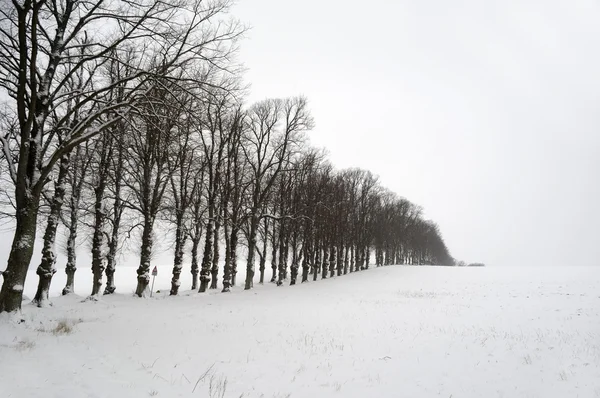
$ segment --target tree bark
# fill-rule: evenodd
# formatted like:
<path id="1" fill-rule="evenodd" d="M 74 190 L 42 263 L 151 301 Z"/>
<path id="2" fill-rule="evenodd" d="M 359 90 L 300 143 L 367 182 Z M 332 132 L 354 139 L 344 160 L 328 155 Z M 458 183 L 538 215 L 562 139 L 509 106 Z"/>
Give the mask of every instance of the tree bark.
<path id="1" fill-rule="evenodd" d="M 322 263 L 321 265 L 322 279 L 326 279 L 327 278 L 328 268 L 328 261 L 329 259 L 328 252 L 325 245 L 324 244 L 323 249 Z"/>
<path id="2" fill-rule="evenodd" d="M 182 270 L 183 258 L 183 250 L 185 245 L 186 235 L 184 231 L 183 222 L 183 215 L 178 213 L 176 222 L 175 245 L 174 264 L 172 274 L 171 286 L 170 295 L 178 295 L 178 291 L 181 283 L 180 280 L 180 275 Z"/>
<path id="3" fill-rule="evenodd" d="M 210 268 L 212 264 L 213 247 L 212 243 L 213 235 L 213 223 L 209 221 L 207 225 L 203 255 L 202 263 L 200 273 L 200 282 L 199 293 L 207 292 L 206 291 L 210 281 Z"/>
<path id="4" fill-rule="evenodd" d="M 203 293 L 207 290 L 210 280 L 210 269 L 212 264 L 213 246 L 212 242 L 214 231 L 213 233 L 214 227 L 213 214 L 211 210 L 209 210 L 209 219 L 206 226 L 206 232 L 204 248 L 203 257 L 201 266 L 200 277 L 200 284 L 199 293 Z"/>
<path id="5" fill-rule="evenodd" d="M 299 264 L 299 256 L 297 248 L 297 240 L 293 238 L 292 247 L 292 260 L 290 274 L 290 285 L 295 285 L 297 280 Z"/>
<path id="6" fill-rule="evenodd" d="M 192 244 L 191 257 L 192 257 L 191 264 L 192 284 L 191 289 L 194 290 L 198 289 L 198 277 L 199 273 L 198 254 L 198 250 L 201 238 L 201 234 L 197 234 L 192 240 Z"/>
<path id="7" fill-rule="evenodd" d="M 277 231 L 276 224 L 277 223 L 273 222 L 273 226 L 271 240 L 271 262 L 272 276 L 270 282 L 272 283 L 276 282 L 277 276 Z"/>
<path id="8" fill-rule="evenodd" d="M 343 247 L 344 247 L 342 243 L 341 242 L 337 249 L 337 276 L 341 276 L 343 273 L 344 258 L 343 255 Z"/>
<path id="9" fill-rule="evenodd" d="M 260 274 L 259 281 L 260 284 L 264 284 L 264 279 L 266 264 L 267 251 L 268 233 L 268 219 L 264 217 L 264 235 L 262 241 L 262 250 L 260 260 L 259 270 Z"/>
<path id="10" fill-rule="evenodd" d="M 319 273 L 320 260 L 321 250 L 319 243 L 315 243 L 315 249 L 314 247 L 315 255 L 314 253 L 313 272 L 313 281 L 317 281 Z"/>
<path id="11" fill-rule="evenodd" d="M 29 193 L 21 200 L 17 202 L 16 219 L 16 228 L 6 269 L 2 274 L 4 280 L 0 292 L 0 312 L 14 312 L 20 310 L 25 282 L 29 265 L 33 254 L 37 223 L 39 196 L 33 195 Z"/>
<path id="12" fill-rule="evenodd" d="M 219 268 L 218 264 L 220 256 L 219 253 L 219 240 L 220 222 L 216 220 L 215 225 L 213 243 L 213 253 L 211 273 L 211 278 L 210 289 L 217 289 L 218 285 L 218 274 Z"/>
<path id="13" fill-rule="evenodd" d="M 39 277 L 37 291 L 33 301 L 39 308 L 47 305 L 49 298 L 49 291 L 52 278 L 56 271 L 55 265 L 56 261 L 55 247 L 56 235 L 65 194 L 66 190 L 65 183 L 69 168 L 70 155 L 66 154 L 61 158 L 58 176 L 56 182 L 54 195 L 51 206 L 43 241 L 42 258 L 36 272 Z"/>
<path id="14" fill-rule="evenodd" d="M 329 252 L 330 256 L 329 257 L 329 270 L 330 276 L 332 279 L 335 275 L 336 261 L 336 250 L 335 246 L 332 245 Z"/>
<path id="15" fill-rule="evenodd" d="M 108 249 L 106 269 L 105 273 L 107 278 L 106 286 L 104 291 L 104 295 L 113 294 L 116 290 L 114 276 L 116 269 L 116 260 L 119 242 L 119 235 L 121 220 L 123 212 L 123 205 L 121 195 L 121 186 L 123 177 L 124 157 L 124 149 L 122 140 L 122 136 L 119 142 L 117 160 L 114 175 L 114 194 L 112 230 L 110 240 L 108 243 Z"/>
<path id="16" fill-rule="evenodd" d="M 310 268 L 310 262 L 312 261 L 311 254 L 309 247 L 309 240 L 307 239 L 306 238 L 303 244 L 304 256 L 302 262 L 302 278 L 301 283 L 304 283 L 308 281 L 308 277 Z"/>
<path id="17" fill-rule="evenodd" d="M 237 276 L 237 249 L 239 237 L 239 232 L 238 228 L 234 226 L 231 232 L 231 286 L 236 286 Z"/>
<path id="18" fill-rule="evenodd" d="M 349 249 L 348 245 L 345 246 L 344 255 L 344 275 L 348 274 L 349 266 Z"/>
<path id="19" fill-rule="evenodd" d="M 79 196 L 71 195 L 71 203 L 69 227 L 69 236 L 67 242 L 67 263 L 65 268 L 65 272 L 67 276 L 67 281 L 65 286 L 62 291 L 62 295 L 67 295 L 74 292 L 74 276 L 77 269 L 76 266 L 76 244 L 78 225 L 78 218 Z"/>
<path id="20" fill-rule="evenodd" d="M 283 220 L 282 220 L 280 224 L 279 243 L 279 259 L 278 278 L 277 285 L 280 286 L 282 285 L 285 278 L 286 271 L 288 258 L 287 257 L 286 242 L 287 240 L 286 236 L 287 232 L 287 226 Z"/>
<path id="21" fill-rule="evenodd" d="M 152 238 L 154 218 L 148 214 L 145 218 L 142 234 L 141 254 L 140 259 L 140 264 L 137 270 L 138 282 L 135 294 L 139 297 L 144 297 L 148 287 L 150 279 L 150 271 L 153 242 L 153 236 Z"/>
<path id="22" fill-rule="evenodd" d="M 95 190 L 95 216 L 94 231 L 92 241 L 92 263 L 93 283 L 91 296 L 93 297 L 99 294 L 102 284 L 102 278 L 105 265 L 103 260 L 102 251 L 104 242 L 103 235 L 103 230 L 106 217 L 103 207 L 104 189 L 105 191 L 106 182 L 102 178 Z"/>
<path id="23" fill-rule="evenodd" d="M 253 279 L 255 272 L 255 263 L 254 265 L 255 252 L 257 241 L 257 234 L 258 230 L 259 218 L 257 215 L 258 211 L 257 209 L 253 209 L 251 217 L 250 225 L 250 229 L 248 241 L 248 255 L 246 267 L 246 273 L 245 290 L 249 290 L 253 288 Z"/>
<path id="24" fill-rule="evenodd" d="M 222 293 L 230 292 L 231 284 L 231 238 L 230 234 L 229 225 L 226 220 L 224 224 L 225 252 L 224 268 L 223 281 L 223 286 Z"/>
<path id="25" fill-rule="evenodd" d="M 114 207 L 115 215 L 113 221 L 111 236 L 108 249 L 106 269 L 105 271 L 107 279 L 105 289 L 103 295 L 113 294 L 116 290 L 114 276 L 116 269 L 116 259 L 119 241 L 119 231 L 121 219 L 121 212 L 122 212 L 119 195 L 117 192 Z"/>

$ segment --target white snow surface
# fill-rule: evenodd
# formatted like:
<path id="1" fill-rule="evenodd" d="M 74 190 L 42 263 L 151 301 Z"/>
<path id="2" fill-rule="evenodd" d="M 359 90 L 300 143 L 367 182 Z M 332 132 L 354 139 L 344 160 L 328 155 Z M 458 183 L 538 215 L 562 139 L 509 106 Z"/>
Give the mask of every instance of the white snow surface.
<path id="1" fill-rule="evenodd" d="M 39 309 L 27 303 L 21 315 L 0 315 L 0 395 L 4 397 L 245 397 L 340 397 L 549 398 L 600 398 L 600 267 L 461 268 L 392 266 L 295 286 L 256 285 L 251 292 L 236 286 L 231 294 L 189 292 L 186 280 L 180 297 L 168 297 L 169 276 L 166 267 L 160 270 L 155 288 L 162 291 L 150 299 L 132 298 L 135 277 L 117 279 L 117 286 L 124 294 L 103 297 L 98 301 L 82 301 L 84 296 L 53 297 L 53 307 Z M 85 273 L 75 282 L 77 291 L 90 286 L 82 283 Z M 120 272 L 134 274 L 135 269 L 123 267 Z M 53 332 L 62 321 L 63 328 Z"/>

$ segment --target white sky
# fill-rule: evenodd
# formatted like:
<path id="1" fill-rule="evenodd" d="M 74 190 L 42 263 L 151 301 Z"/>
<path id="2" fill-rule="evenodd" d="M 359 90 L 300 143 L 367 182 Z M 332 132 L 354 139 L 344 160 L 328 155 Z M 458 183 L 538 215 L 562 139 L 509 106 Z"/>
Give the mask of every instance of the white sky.
<path id="1" fill-rule="evenodd" d="M 240 0 L 233 13 L 253 28 L 242 45 L 240 57 L 249 69 L 245 80 L 252 84 L 252 99 L 301 94 L 308 96 L 317 125 L 312 135 L 313 144 L 327 147 L 337 167 L 359 166 L 377 173 L 385 186 L 425 207 L 426 216 L 438 222 L 454 257 L 468 261 L 483 261 L 490 265 L 565 264 L 600 264 L 600 48 L 600 3 L 596 0 L 454 0 L 374 0 L 370 1 L 314 0 L 295 2 L 276 0 Z"/>

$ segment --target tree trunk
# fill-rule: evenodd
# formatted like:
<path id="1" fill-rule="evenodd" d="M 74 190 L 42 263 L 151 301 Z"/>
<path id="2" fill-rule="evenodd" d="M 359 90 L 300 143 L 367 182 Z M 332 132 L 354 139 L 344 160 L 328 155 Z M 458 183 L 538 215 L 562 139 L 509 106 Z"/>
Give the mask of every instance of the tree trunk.
<path id="1" fill-rule="evenodd" d="M 113 294 L 116 290 L 114 276 L 116 269 L 116 260 L 119 242 L 119 232 L 123 209 L 122 206 L 122 200 L 120 195 L 121 187 L 121 178 L 120 174 L 122 170 L 121 166 L 123 161 L 119 160 L 119 166 L 117 170 L 117 177 L 115 181 L 115 200 L 113 206 L 113 218 L 111 236 L 108 246 L 107 262 L 105 271 L 107 279 L 104 295 Z M 119 159 L 121 159 L 123 151 L 119 151 Z"/>
<path id="2" fill-rule="evenodd" d="M 271 239 L 271 262 L 272 276 L 270 282 L 272 283 L 276 282 L 277 276 L 277 235 L 276 230 L 277 230 L 275 222 L 273 222 L 273 229 Z"/>
<path id="3" fill-rule="evenodd" d="M 223 287 L 222 292 L 230 292 L 231 282 L 231 239 L 228 222 L 225 222 L 224 225 L 225 251 L 224 272 L 223 279 Z"/>
<path id="4" fill-rule="evenodd" d="M 296 283 L 298 273 L 299 263 L 299 257 L 297 249 L 297 240 L 293 238 L 292 247 L 292 259 L 290 275 L 290 285 L 295 285 Z"/>
<path id="5" fill-rule="evenodd" d="M 76 266 L 76 244 L 78 224 L 78 217 L 79 197 L 72 195 L 71 199 L 71 203 L 69 229 L 69 236 L 67 242 L 67 263 L 65 268 L 65 272 L 67 276 L 67 283 L 62 291 L 62 295 L 67 295 L 74 292 L 74 276 L 77 269 Z"/>
<path id="6" fill-rule="evenodd" d="M 12 312 L 20 310 L 25 282 L 28 270 L 33 253 L 35 241 L 39 200 L 39 196 L 35 196 L 28 194 L 21 204 L 17 202 L 16 219 L 16 227 L 6 270 L 2 273 L 3 279 L 3 283 L 0 292 L 0 312 Z"/>
<path id="7" fill-rule="evenodd" d="M 327 278 L 328 268 L 328 261 L 329 259 L 328 252 L 325 245 L 324 244 L 323 250 L 322 263 L 321 265 L 322 279 L 326 279 Z"/>
<path id="8" fill-rule="evenodd" d="M 246 273 L 245 290 L 250 290 L 253 286 L 253 279 L 255 272 L 255 267 L 254 262 L 255 252 L 257 241 L 257 236 L 259 220 L 258 216 L 256 215 L 258 211 L 255 209 L 253 209 L 250 226 L 250 231 L 248 241 L 248 255 L 246 269 Z"/>
<path id="9" fill-rule="evenodd" d="M 349 249 L 348 245 L 345 246 L 344 255 L 344 275 L 348 274 L 349 266 Z"/>
<path id="10" fill-rule="evenodd" d="M 315 243 L 315 249 L 314 247 L 315 255 L 314 253 L 313 272 L 313 281 L 317 281 L 319 273 L 319 268 L 321 259 L 320 258 L 321 249 L 319 245 Z"/>
<path id="11" fill-rule="evenodd" d="M 213 253 L 211 273 L 211 280 L 210 289 L 217 289 L 218 285 L 218 274 L 219 268 L 218 264 L 220 256 L 219 253 L 219 238 L 220 222 L 216 221 L 214 230 L 213 247 Z"/>
<path id="12" fill-rule="evenodd" d="M 279 248 L 279 259 L 278 278 L 277 285 L 280 286 L 282 285 L 285 278 L 286 271 L 287 265 L 287 254 L 286 245 L 287 241 L 286 236 L 287 231 L 283 220 L 280 225 Z"/>
<path id="13" fill-rule="evenodd" d="M 192 284 L 191 289 L 194 290 L 198 289 L 198 276 L 199 272 L 198 255 L 198 250 L 201 238 L 201 234 L 196 234 L 192 240 L 192 244 L 191 257 L 192 257 L 191 264 Z"/>
<path id="14" fill-rule="evenodd" d="M 214 231 L 214 222 L 212 219 L 213 215 L 211 211 L 209 214 L 209 219 L 206 226 L 206 231 L 204 249 L 202 262 L 200 274 L 200 284 L 199 293 L 206 292 L 210 281 L 210 269 L 212 264 L 213 246 L 212 242 Z"/>
<path id="15" fill-rule="evenodd" d="M 105 191 L 106 182 L 105 182 L 103 178 L 95 189 L 95 220 L 93 237 L 92 242 L 92 262 L 93 284 L 91 296 L 93 297 L 99 294 L 102 283 L 102 278 L 104 271 L 104 264 L 102 252 L 104 242 L 103 237 L 103 230 L 106 217 L 103 207 L 104 189 Z"/>
<path id="16" fill-rule="evenodd" d="M 58 176 L 55 185 L 55 190 L 43 239 L 42 258 L 36 272 L 39 277 L 37 291 L 33 301 L 38 307 L 42 307 L 48 304 L 50 284 L 53 276 L 56 272 L 55 264 L 56 260 L 55 248 L 56 234 L 59 222 L 60 214 L 66 190 L 65 181 L 68 174 L 70 156 L 67 154 L 62 157 L 60 163 Z"/>
<path id="17" fill-rule="evenodd" d="M 153 238 L 152 236 L 154 219 L 152 215 L 146 215 L 145 217 L 142 235 L 140 263 L 138 270 L 137 268 L 138 282 L 135 294 L 139 297 L 144 297 L 148 287 L 150 279 L 150 271 L 153 242 Z"/>
<path id="18" fill-rule="evenodd" d="M 237 248 L 239 236 L 239 232 L 238 228 L 234 226 L 231 232 L 231 286 L 236 286 L 237 274 L 238 270 L 237 269 Z"/>
<path id="19" fill-rule="evenodd" d="M 260 260 L 259 270 L 260 272 L 259 282 L 260 284 L 264 284 L 264 279 L 266 264 L 267 247 L 268 235 L 268 220 L 266 217 L 264 220 L 264 236 L 262 242 L 262 250 Z"/>
<path id="20" fill-rule="evenodd" d="M 311 258 L 309 258 L 311 255 L 309 247 L 309 242 L 308 238 L 306 238 L 303 243 L 304 257 L 303 255 L 302 266 L 302 278 L 301 283 L 304 283 L 308 281 L 308 277 L 310 268 L 310 264 Z"/>
<path id="21" fill-rule="evenodd" d="M 343 244 L 339 244 L 337 251 L 337 276 L 341 276 L 343 273 L 344 258 L 343 255 Z"/>
<path id="22" fill-rule="evenodd" d="M 105 271 L 107 279 L 105 289 L 103 295 L 113 294 L 116 290 L 114 276 L 116 269 L 116 260 L 119 241 L 119 232 L 121 216 L 121 208 L 117 209 L 117 204 L 115 204 L 115 211 L 118 212 L 115 216 L 113 222 L 112 231 L 108 249 L 106 269 Z"/>
<path id="23" fill-rule="evenodd" d="M 336 251 L 335 246 L 332 245 L 330 249 L 329 266 L 330 277 L 332 278 L 335 276 L 336 258 Z"/>
<path id="24" fill-rule="evenodd" d="M 181 283 L 180 280 L 180 275 L 182 270 L 183 258 L 183 248 L 184 250 L 186 236 L 184 232 L 183 221 L 183 215 L 178 213 L 176 221 L 175 246 L 174 259 L 174 266 L 173 266 L 170 295 L 178 295 L 178 291 Z"/>
<path id="25" fill-rule="evenodd" d="M 288 233 L 285 240 L 284 251 L 283 274 L 283 280 L 287 280 L 288 278 L 288 263 L 289 257 L 290 237 Z"/>

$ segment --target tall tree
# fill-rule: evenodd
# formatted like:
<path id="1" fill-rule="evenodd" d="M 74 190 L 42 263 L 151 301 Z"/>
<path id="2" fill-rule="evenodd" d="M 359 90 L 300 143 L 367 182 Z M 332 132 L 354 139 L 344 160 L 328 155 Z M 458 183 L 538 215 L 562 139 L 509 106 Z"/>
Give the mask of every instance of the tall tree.
<path id="1" fill-rule="evenodd" d="M 250 166 L 249 178 L 251 182 L 248 215 L 249 222 L 248 245 L 245 290 L 252 289 L 255 270 L 254 262 L 258 230 L 263 210 L 275 183 L 290 156 L 290 152 L 296 151 L 302 142 L 302 134 L 313 127 L 313 120 L 307 108 L 306 98 L 296 97 L 284 100 L 267 100 L 257 103 L 249 110 L 247 118 L 247 126 L 244 143 L 242 147 L 244 154 Z"/>
<path id="2" fill-rule="evenodd" d="M 41 194 L 54 168 L 73 148 L 105 131 L 124 117 L 130 110 L 141 90 L 147 90 L 148 86 L 140 83 L 157 71 L 143 57 L 131 68 L 136 71 L 123 79 L 129 82 L 126 94 L 120 102 L 111 101 L 107 94 L 114 84 L 101 75 L 102 66 L 114 53 L 125 47 L 144 49 L 164 48 L 162 72 L 168 72 L 174 67 L 179 67 L 191 60 L 213 58 L 213 54 L 222 54 L 221 46 L 240 33 L 237 24 L 209 24 L 214 16 L 226 11 L 231 2 L 224 0 L 205 1 L 157 0 L 84 2 L 79 0 L 52 2 L 43 0 L 1 1 L 0 7 L 0 87 L 11 99 L 19 121 L 18 133 L 13 137 L 15 144 L 2 142 L 4 151 L 12 152 L 5 159 L 15 191 L 16 225 L 11 249 L 0 295 L 0 312 L 20 310 L 23 288 L 33 251 Z M 70 91 L 66 84 L 73 75 L 83 70 L 93 84 L 86 90 Z M 78 113 L 85 116 L 73 123 L 73 116 Z M 79 54 L 85 54 L 84 58 L 77 60 Z M 69 109 L 68 102 L 77 104 Z"/>
<path id="3" fill-rule="evenodd" d="M 166 190 L 173 175 L 179 166 L 180 161 L 177 147 L 178 137 L 181 132 L 182 111 L 186 98 L 165 79 L 160 82 L 152 82 L 153 87 L 146 96 L 146 101 L 140 105 L 140 115 L 132 120 L 132 141 L 126 162 L 128 174 L 124 182 L 133 194 L 136 200 L 127 204 L 141 216 L 140 226 L 141 230 L 140 263 L 137 271 L 138 282 L 135 294 L 141 297 L 145 295 L 150 278 L 150 265 L 154 243 L 153 235 L 155 222 L 159 213 L 165 209 L 164 199 Z"/>
<path id="4" fill-rule="evenodd" d="M 68 205 L 69 215 L 65 224 L 68 230 L 67 247 L 67 261 L 65 271 L 67 278 L 66 284 L 62 291 L 63 296 L 74 292 L 75 274 L 77 269 L 76 258 L 77 240 L 80 221 L 81 200 L 84 192 L 86 177 L 90 164 L 90 158 L 87 143 L 85 145 L 79 146 L 74 151 L 71 161 L 72 166 L 69 170 L 68 182 L 70 189 L 70 195 Z"/>

